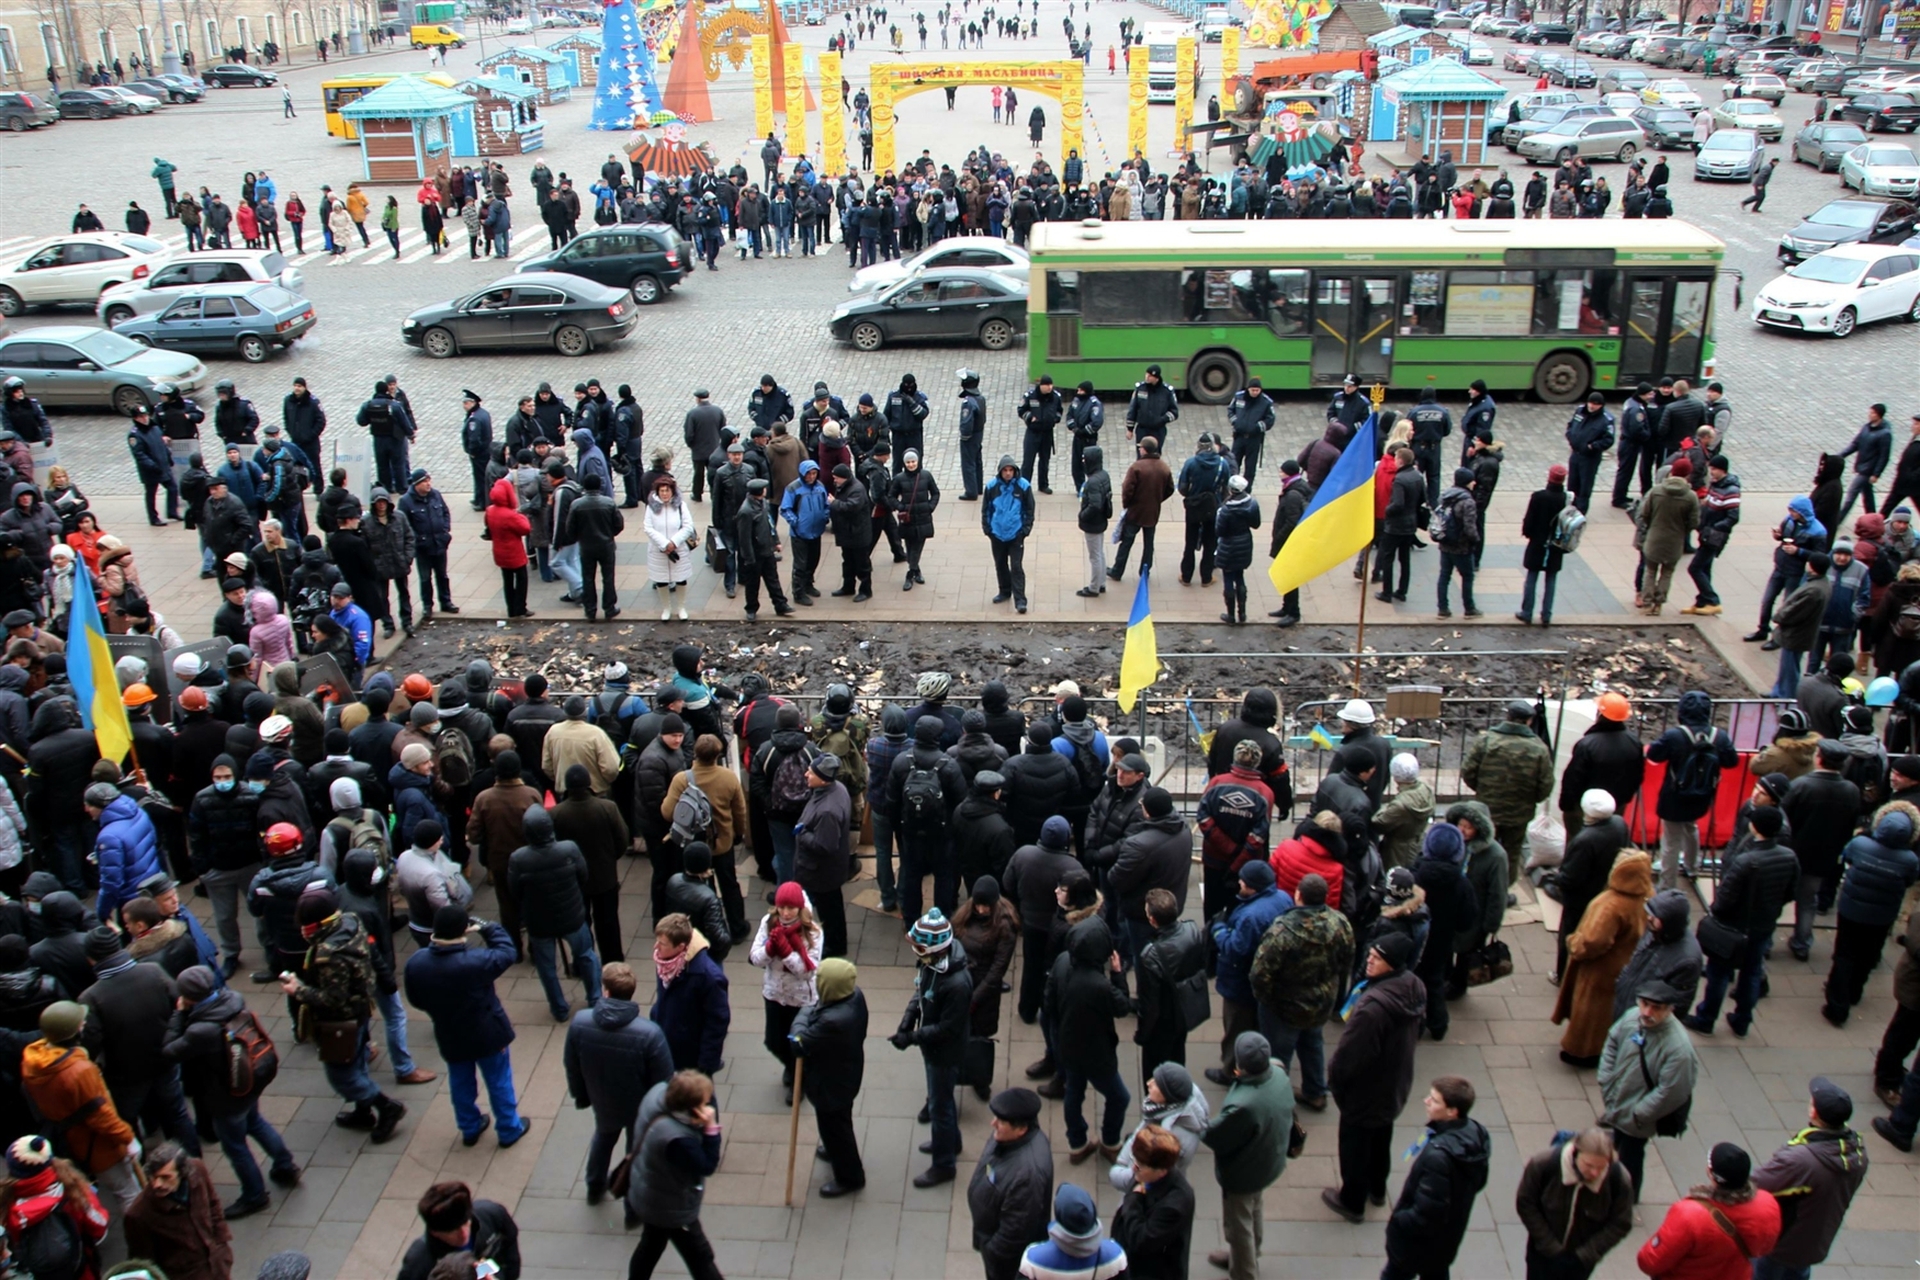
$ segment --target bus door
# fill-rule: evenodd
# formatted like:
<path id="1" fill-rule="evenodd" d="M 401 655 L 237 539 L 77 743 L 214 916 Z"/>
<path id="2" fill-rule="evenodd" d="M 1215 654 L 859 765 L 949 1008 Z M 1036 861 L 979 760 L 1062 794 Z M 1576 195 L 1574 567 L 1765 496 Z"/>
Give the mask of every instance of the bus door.
<path id="1" fill-rule="evenodd" d="M 1657 382 L 1662 375 L 1696 377 L 1700 370 L 1703 342 L 1710 318 L 1711 277 L 1640 276 L 1629 280 L 1617 386 L 1627 387 L 1642 381 Z"/>
<path id="2" fill-rule="evenodd" d="M 1315 385 L 1337 385 L 1351 372 L 1363 384 L 1388 380 L 1396 315 L 1397 277 L 1315 273 L 1312 370 Z"/>

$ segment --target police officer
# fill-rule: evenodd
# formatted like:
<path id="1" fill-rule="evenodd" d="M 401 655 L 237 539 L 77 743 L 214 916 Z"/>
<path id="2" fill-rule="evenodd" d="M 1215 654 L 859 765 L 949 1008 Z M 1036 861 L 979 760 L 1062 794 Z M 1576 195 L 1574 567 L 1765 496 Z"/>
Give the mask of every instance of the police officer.
<path id="1" fill-rule="evenodd" d="M 622 478 L 624 497 L 621 505 L 623 509 L 637 508 L 641 502 L 639 487 L 642 470 L 644 415 L 629 384 L 622 384 L 617 388 L 618 400 L 613 407 L 613 454 L 614 470 Z"/>
<path id="2" fill-rule="evenodd" d="M 791 397 L 786 390 L 778 385 L 772 374 L 764 374 L 755 391 L 750 395 L 748 409 L 750 419 L 758 426 L 770 432 L 776 422 L 781 420 L 792 421 L 794 417 L 794 409 Z"/>
<path id="3" fill-rule="evenodd" d="M 1653 469 L 1661 460 L 1656 442 L 1658 413 L 1651 403 L 1654 392 L 1653 385 L 1643 380 L 1624 401 L 1619 421 L 1616 471 L 1611 502 L 1613 507 L 1623 509 L 1630 505 L 1628 490 L 1637 471 L 1640 484 L 1640 493 L 1644 496 L 1652 486 Z"/>
<path id="4" fill-rule="evenodd" d="M 1597 389 L 1590 392 L 1583 407 L 1575 411 L 1565 432 L 1570 451 L 1568 487 L 1571 500 L 1583 513 L 1587 511 L 1601 458 L 1615 441 L 1615 418 L 1604 407 L 1604 396 Z"/>
<path id="5" fill-rule="evenodd" d="M 471 508 L 476 511 L 484 511 L 487 505 L 487 471 L 493 448 L 493 426 L 490 413 L 482 407 L 482 399 L 479 394 L 467 388 L 462 395 L 464 418 L 461 437 L 463 448 L 469 459 L 473 489 Z"/>
<path id="6" fill-rule="evenodd" d="M 235 385 L 230 379 L 220 379 L 215 385 L 217 399 L 215 413 L 216 431 L 222 441 L 228 444 L 256 444 L 259 421 L 258 413 L 249 400 L 238 396 Z"/>
<path id="7" fill-rule="evenodd" d="M 371 396 L 361 407 L 356 417 L 357 423 L 367 428 L 373 445 L 375 469 L 374 483 L 394 493 L 406 489 L 408 470 L 408 444 L 414 436 L 413 422 L 404 405 L 389 394 L 389 383 L 383 380 L 376 383 Z"/>
<path id="8" fill-rule="evenodd" d="M 1274 402 L 1265 395 L 1261 379 L 1254 377 L 1231 399 L 1227 412 L 1231 433 L 1232 452 L 1236 467 L 1250 483 L 1255 479 L 1262 455 L 1265 434 L 1275 425 L 1276 413 Z"/>
<path id="9" fill-rule="evenodd" d="M 898 389 L 887 396 L 884 413 L 893 444 L 893 471 L 897 474 L 902 468 L 904 455 L 907 451 L 924 452 L 924 425 L 929 409 L 928 398 L 917 390 L 917 380 L 913 374 L 906 374 L 902 378 Z"/>
<path id="10" fill-rule="evenodd" d="M 1179 412 L 1176 394 L 1163 382 L 1160 365 L 1154 364 L 1147 367 L 1144 380 L 1136 384 L 1126 412 L 1128 435 L 1136 445 L 1145 438 L 1152 437 L 1157 441 L 1161 453 L 1165 452 L 1165 439 L 1170 423 L 1178 418 Z"/>
<path id="11" fill-rule="evenodd" d="M 155 412 L 163 436 L 167 442 L 173 457 L 183 459 L 192 453 L 198 451 L 199 427 L 205 420 L 205 414 L 196 403 L 182 394 L 173 383 L 163 383 L 154 388 L 161 398 Z"/>
<path id="12" fill-rule="evenodd" d="M 1412 428 L 1411 444 L 1417 467 L 1426 480 L 1428 507 L 1437 506 L 1442 486 L 1441 467 L 1441 443 L 1451 433 L 1453 425 L 1450 413 L 1438 403 L 1432 387 L 1422 388 L 1418 402 L 1408 415 Z"/>
<path id="13" fill-rule="evenodd" d="M 1043 494 L 1051 494 L 1049 479 L 1049 465 L 1054 446 L 1054 430 L 1064 413 L 1064 403 L 1053 382 L 1051 375 L 1043 375 L 1026 394 L 1016 414 L 1026 426 L 1023 447 L 1022 475 Z"/>
<path id="14" fill-rule="evenodd" d="M 979 391 L 980 374 L 963 367 L 958 373 L 960 384 L 960 399 L 959 428 L 962 493 L 960 501 L 978 501 L 984 487 L 982 445 L 987 409 L 985 397 Z"/>
<path id="15" fill-rule="evenodd" d="M 1494 441 L 1494 425 L 1498 407 L 1489 393 L 1484 379 L 1476 379 L 1470 384 L 1468 407 L 1463 413 L 1460 425 L 1463 435 L 1461 465 L 1470 467 L 1472 443 L 1477 438 L 1486 444 Z"/>
<path id="16" fill-rule="evenodd" d="M 321 440 L 327 425 L 326 414 L 318 398 L 313 396 L 304 377 L 295 377 L 292 383 L 292 390 L 283 399 L 283 427 L 287 438 L 298 446 L 304 456 L 311 460 L 323 456 Z"/>
<path id="17" fill-rule="evenodd" d="M 1349 374 L 1344 378 L 1342 389 L 1335 393 L 1328 405 L 1327 418 L 1329 422 L 1340 422 L 1346 429 L 1343 440 L 1350 439 L 1354 430 L 1365 421 L 1371 410 L 1370 397 L 1360 390 L 1357 375 Z"/>
<path id="18" fill-rule="evenodd" d="M 4 383 L 4 419 L 0 421 L 0 425 L 12 431 L 28 444 L 52 443 L 53 433 L 50 421 L 38 400 L 28 395 L 24 381 L 18 377 L 8 377 Z"/>
<path id="19" fill-rule="evenodd" d="M 1070 435 L 1069 445 L 1071 470 L 1077 496 L 1083 487 L 1086 476 L 1086 465 L 1083 453 L 1087 447 L 1098 443 L 1098 434 L 1104 423 L 1104 404 L 1094 392 L 1094 384 L 1090 381 L 1083 381 L 1066 407 L 1065 418 Z"/>

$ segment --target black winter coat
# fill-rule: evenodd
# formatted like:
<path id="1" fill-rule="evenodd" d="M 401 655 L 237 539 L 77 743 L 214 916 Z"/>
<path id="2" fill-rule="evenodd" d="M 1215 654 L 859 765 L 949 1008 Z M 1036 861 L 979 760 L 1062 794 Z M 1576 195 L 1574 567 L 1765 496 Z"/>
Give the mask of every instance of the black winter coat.
<path id="1" fill-rule="evenodd" d="M 1588 905 L 1605 890 L 1612 867 L 1619 854 L 1629 843 L 1629 835 L 1623 819 L 1616 815 L 1602 822 L 1579 827 L 1568 841 L 1559 871 L 1561 914 L 1561 937 L 1569 937 L 1575 932 Z"/>
<path id="2" fill-rule="evenodd" d="M 1426 986 L 1408 969 L 1371 981 L 1355 1004 L 1327 1067 L 1327 1080 L 1343 1121 L 1366 1127 L 1388 1127 L 1395 1122 L 1412 1090 L 1415 1050 L 1425 1019 Z M 1429 939 L 1447 937 L 1436 920 Z"/>
<path id="3" fill-rule="evenodd" d="M 888 502 L 897 516 L 903 536 L 925 540 L 935 535 L 934 517 L 941 495 L 937 482 L 923 464 L 917 471 L 909 472 L 903 470 L 894 476 Z"/>
<path id="4" fill-rule="evenodd" d="M 1194 1190 L 1181 1171 L 1175 1168 L 1148 1186 L 1144 1192 L 1127 1191 L 1113 1221 L 1111 1238 L 1125 1250 L 1128 1280 L 1187 1280 L 1195 1203 Z"/>
<path id="5" fill-rule="evenodd" d="M 1147 818 L 1118 843 L 1116 857 L 1107 874 L 1107 888 L 1123 916 L 1144 924 L 1147 917 L 1145 896 L 1156 887 L 1172 892 L 1180 911 L 1184 910 L 1192 867 L 1193 831 L 1187 821 L 1176 812 L 1160 818 Z"/>
<path id="6" fill-rule="evenodd" d="M 1147 784 L 1143 781 L 1122 789 L 1114 776 L 1110 774 L 1103 788 L 1090 807 L 1084 827 L 1083 857 L 1090 868 L 1104 868 L 1112 865 L 1118 855 L 1120 842 L 1146 820 L 1141 809 L 1141 798 Z"/>
<path id="7" fill-rule="evenodd" d="M 1568 816 L 1566 826 L 1569 832 L 1577 832 L 1582 797 L 1587 790 L 1602 790 L 1614 797 L 1616 814 L 1623 814 L 1642 785 L 1645 767 L 1644 752 L 1638 736 L 1628 729 L 1625 722 L 1600 719 L 1573 745 L 1567 766 L 1562 775 L 1559 805 L 1561 812 Z"/>
<path id="8" fill-rule="evenodd" d="M 504 1049 L 515 1039 L 515 1031 L 496 994 L 495 981 L 515 963 L 515 943 L 501 924 L 489 921 L 480 926 L 481 947 L 435 945 L 413 953 L 405 968 L 406 1001 L 432 1018 L 437 1048 L 446 1062 L 476 1062 Z"/>
<path id="9" fill-rule="evenodd" d="M 955 1067 L 963 1065 L 969 1037 L 972 981 L 962 946 L 957 941 L 951 945 L 953 954 L 944 973 L 922 965 L 915 976 L 915 989 L 899 1026 L 921 1050 L 925 1060 L 929 1065 Z"/>
<path id="10" fill-rule="evenodd" d="M 598 1128 L 630 1127 L 648 1090 L 672 1076 L 675 1067 L 663 1031 L 643 1015 L 636 1002 L 603 995 L 592 1007 L 575 1013 L 567 1031 L 563 1056 L 569 1088 L 576 1109 L 592 1108 Z"/>
<path id="11" fill-rule="evenodd" d="M 831 1002 L 818 1001 L 801 1009 L 789 1033 L 796 1053 L 808 1062 L 803 1081 L 804 1094 L 817 1111 L 851 1110 L 864 1079 L 864 1044 L 868 1033 L 869 1015 L 865 994 L 856 987 L 849 997 Z"/>
<path id="12" fill-rule="evenodd" d="M 1080 784 L 1072 762 L 1049 745 L 1028 741 L 1020 754 L 1009 758 L 1000 769 L 1007 781 L 1003 794 L 1009 821 L 1013 827 L 1016 846 L 1037 842 L 1045 820 L 1072 807 L 1065 801 L 1077 795 Z"/>
<path id="13" fill-rule="evenodd" d="M 981 876 L 990 875 L 999 880 L 1019 844 L 1005 813 L 1003 803 L 981 795 L 970 795 L 954 810 L 951 829 L 963 885 L 969 886 Z"/>
<path id="14" fill-rule="evenodd" d="M 1799 876 L 1799 863 L 1793 851 L 1771 841 L 1753 843 L 1734 856 L 1726 866 L 1710 910 L 1715 918 L 1744 930 L 1750 938 L 1770 936 L 1786 904 L 1793 900 Z"/>
<path id="15" fill-rule="evenodd" d="M 82 727 L 81 715 L 70 697 L 58 697 L 47 701 L 34 714 L 30 728 L 29 771 L 25 815 L 35 831 L 63 830 L 84 823 L 83 794 L 90 780 L 91 766 L 101 757 L 93 732 Z"/>
<path id="16" fill-rule="evenodd" d="M 161 1040 L 161 1053 L 166 1061 L 179 1065 L 184 1090 L 197 1109 L 207 1114 L 224 1117 L 245 1113 L 258 1098 L 258 1090 L 247 1096 L 235 1098 L 230 1088 L 227 1043 L 223 1024 L 247 1007 L 239 991 L 229 987 L 220 989 L 189 1010 L 172 1011 Z"/>
<path id="17" fill-rule="evenodd" d="M 1412 537 L 1420 532 L 1419 511 L 1428 498 L 1425 477 L 1414 466 L 1396 470 L 1390 490 L 1382 527 L 1385 534 L 1401 537 Z"/>
<path id="18" fill-rule="evenodd" d="M 563 938 L 574 934 L 586 921 L 586 899 L 588 892 L 588 867 L 582 851 L 570 841 L 555 841 L 551 814 L 543 808 L 530 809 L 523 820 L 523 832 L 529 844 L 513 851 L 508 860 L 508 889 L 519 905 L 521 919 L 530 937 Z"/>
<path id="19" fill-rule="evenodd" d="M 81 1041 L 99 1065 L 110 1091 L 146 1087 L 165 1067 L 162 1048 L 176 996 L 175 982 L 158 965 L 134 963 L 129 968 L 98 980 L 79 995 L 78 1002 L 90 1010 Z"/>
<path id="20" fill-rule="evenodd" d="M 1251 566 L 1254 547 L 1253 531 L 1261 526 L 1262 514 L 1257 500 L 1249 493 L 1222 503 L 1215 516 L 1215 528 L 1217 540 L 1216 565 L 1223 570 L 1244 570 Z"/>
<path id="21" fill-rule="evenodd" d="M 710 881 L 693 878 L 681 872 L 670 877 L 665 890 L 665 896 L 669 911 L 686 914 L 696 929 L 707 938 L 709 948 L 716 962 L 724 962 L 734 942 L 727 924 L 724 906 Z"/>
<path id="22" fill-rule="evenodd" d="M 1094 917 L 1070 933 L 1065 952 L 1054 958 L 1045 989 L 1043 1012 L 1053 1030 L 1056 1061 L 1064 1068 L 1097 1079 L 1118 1069 L 1118 1036 L 1114 1020 L 1132 1012 L 1122 975 L 1109 968 L 1114 942 L 1104 923 Z"/>
<path id="23" fill-rule="evenodd" d="M 1528 570 L 1555 573 L 1561 571 L 1564 553 L 1548 544 L 1558 517 L 1567 504 L 1568 498 L 1564 484 L 1551 484 L 1531 494 L 1520 532 L 1527 543 L 1523 556 L 1523 567 Z"/>
<path id="24" fill-rule="evenodd" d="M 1826 877 L 1837 875 L 1840 854 L 1852 837 L 1862 809 L 1859 787 L 1834 772 L 1818 770 L 1793 781 L 1781 806 L 1794 833 L 1793 847 L 1799 859 L 1802 874 Z"/>
<path id="25" fill-rule="evenodd" d="M 93 925 L 94 919 L 74 895 L 64 890 L 57 890 L 46 895 L 42 902 L 41 922 L 46 934 L 30 946 L 29 953 L 32 965 L 55 977 L 65 990 L 67 998 L 73 999 L 93 985 L 94 976 L 85 954 L 85 934 Z"/>
<path id="26" fill-rule="evenodd" d="M 1469 1117 L 1435 1122 L 1428 1126 L 1430 1136 L 1413 1161 L 1386 1228 L 1387 1258 L 1400 1269 L 1444 1267 L 1454 1260 L 1468 1224 L 1475 1198 L 1487 1185 L 1490 1160 L 1490 1140 L 1484 1126 Z"/>

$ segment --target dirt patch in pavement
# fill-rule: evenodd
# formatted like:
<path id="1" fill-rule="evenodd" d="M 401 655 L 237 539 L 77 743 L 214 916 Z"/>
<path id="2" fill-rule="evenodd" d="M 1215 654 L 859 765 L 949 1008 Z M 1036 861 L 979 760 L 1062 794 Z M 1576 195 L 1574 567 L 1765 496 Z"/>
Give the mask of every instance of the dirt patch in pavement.
<path id="1" fill-rule="evenodd" d="M 595 624 L 539 623 L 515 626 L 436 619 L 395 650 L 386 663 L 395 674 L 419 670 L 437 682 L 459 676 L 473 658 L 486 658 L 503 678 L 542 670 L 557 692 L 598 690 L 606 662 L 626 662 L 637 690 L 671 676 L 670 650 L 683 642 L 703 645 L 716 678 L 730 681 L 758 671 L 776 692 L 824 695 L 828 684 L 845 681 L 869 699 L 908 697 L 920 672 L 938 669 L 952 674 L 956 698 L 965 699 L 988 680 L 1003 679 L 1015 697 L 1045 693 L 1061 678 L 1074 678 L 1089 698 L 1112 695 L 1126 638 L 1119 626 L 976 623 L 887 624 L 880 630 L 848 622 L 775 627 L 710 622 L 678 626 L 646 622 Z M 1369 653 L 1418 655 L 1363 659 L 1363 684 L 1376 697 L 1390 684 L 1438 684 L 1449 698 L 1529 695 L 1539 689 L 1579 698 L 1612 689 L 1637 697 L 1671 698 L 1696 687 L 1718 697 L 1748 697 L 1753 692 L 1691 627 L 1603 628 L 1582 631 L 1399 625 L 1369 628 Z M 1163 670 L 1155 695 L 1236 698 L 1250 685 L 1272 685 L 1287 703 L 1344 695 L 1352 661 L 1303 655 L 1347 652 L 1353 642 L 1352 628 L 1162 625 L 1156 629 Z M 1551 650 L 1525 656 L 1513 650 Z"/>

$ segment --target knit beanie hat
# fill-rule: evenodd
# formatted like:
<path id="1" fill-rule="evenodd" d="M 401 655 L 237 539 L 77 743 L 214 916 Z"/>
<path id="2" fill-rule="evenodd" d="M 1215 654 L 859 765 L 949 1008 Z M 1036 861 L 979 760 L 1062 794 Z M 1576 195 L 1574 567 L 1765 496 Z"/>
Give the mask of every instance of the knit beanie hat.
<path id="1" fill-rule="evenodd" d="M 801 886 L 796 881 L 787 881 L 778 886 L 775 895 L 775 906 L 796 909 L 802 909 L 805 905 L 805 894 Z"/>
<path id="2" fill-rule="evenodd" d="M 84 945 L 86 958 L 96 969 L 110 967 L 119 959 L 126 959 L 125 954 L 119 934 L 112 926 L 102 924 L 89 931 Z"/>
<path id="3" fill-rule="evenodd" d="M 54 1157 L 54 1151 L 48 1139 L 35 1133 L 19 1138 L 6 1149 L 6 1164 L 10 1176 L 16 1179 L 26 1178 L 38 1173 L 49 1167 Z"/>
<path id="4" fill-rule="evenodd" d="M 1066 818 L 1056 815 L 1046 819 L 1041 830 L 1039 843 L 1043 848 L 1061 850 L 1072 847 L 1072 827 Z"/>
<path id="5" fill-rule="evenodd" d="M 218 982 L 212 970 L 204 965 L 194 965 L 182 971 L 175 983 L 179 995 L 197 1003 L 213 992 Z"/>
<path id="6" fill-rule="evenodd" d="M 1389 902 L 1405 902 L 1412 898 L 1416 884 L 1411 869 L 1404 867 L 1394 867 L 1388 873 L 1387 880 L 1386 895 Z"/>
<path id="7" fill-rule="evenodd" d="M 335 812 L 357 809 L 362 806 L 362 797 L 358 782 L 350 777 L 341 777 L 333 780 L 329 786 L 329 798 Z"/>
<path id="8" fill-rule="evenodd" d="M 338 898 L 333 891 L 323 888 L 312 888 L 303 893 L 297 902 L 295 919 L 298 926 L 304 927 L 320 923 L 339 912 Z"/>
<path id="9" fill-rule="evenodd" d="M 1583 793 L 1580 800 L 1582 814 L 1588 821 L 1597 822 L 1610 818 L 1615 814 L 1617 805 L 1611 793 L 1595 787 Z"/>
<path id="10" fill-rule="evenodd" d="M 929 910 L 914 923 L 909 934 L 910 943 L 917 954 L 926 955 L 944 950 L 950 946 L 952 941 L 951 923 L 936 906 Z"/>
<path id="11" fill-rule="evenodd" d="M 684 872 L 689 876 L 697 877 L 704 876 L 711 872 L 713 867 L 711 848 L 703 842 L 696 841 L 689 844 L 683 852 L 682 859 Z"/>
<path id="12" fill-rule="evenodd" d="M 1049 1227 L 1049 1237 L 1062 1252 L 1074 1257 L 1087 1257 L 1097 1253 L 1101 1242 L 1102 1226 L 1092 1198 L 1087 1191 L 1073 1183 L 1063 1183 L 1056 1191 L 1054 1203 L 1054 1219 Z"/>
<path id="13" fill-rule="evenodd" d="M 1371 950 L 1377 953 L 1395 970 L 1404 969 L 1412 959 L 1415 945 L 1412 938 L 1405 934 L 1396 932 L 1385 935 L 1372 944 Z"/>
<path id="14" fill-rule="evenodd" d="M 1261 1078 L 1271 1069 L 1271 1044 L 1265 1037 L 1255 1030 L 1241 1033 L 1234 1043 L 1234 1062 L 1239 1078 L 1249 1080 Z"/>
<path id="15" fill-rule="evenodd" d="M 1193 1079 L 1186 1067 L 1178 1063 L 1164 1062 L 1155 1068 L 1151 1078 L 1159 1085 L 1162 1096 L 1171 1104 L 1183 1104 L 1192 1096 L 1194 1088 Z"/>
<path id="16" fill-rule="evenodd" d="M 1389 768 L 1391 778 L 1396 784 L 1417 782 L 1419 775 L 1419 762 L 1416 756 L 1407 752 L 1402 752 L 1395 755 L 1390 759 Z"/>
<path id="17" fill-rule="evenodd" d="M 274 1254 L 262 1264 L 255 1280 L 311 1280 L 311 1262 L 305 1255 L 297 1251 L 288 1250 Z"/>
<path id="18" fill-rule="evenodd" d="M 1423 842 L 1423 855 L 1439 861 L 1456 864 L 1464 860 L 1465 842 L 1463 834 L 1452 823 L 1437 823 L 1429 827 Z"/>

